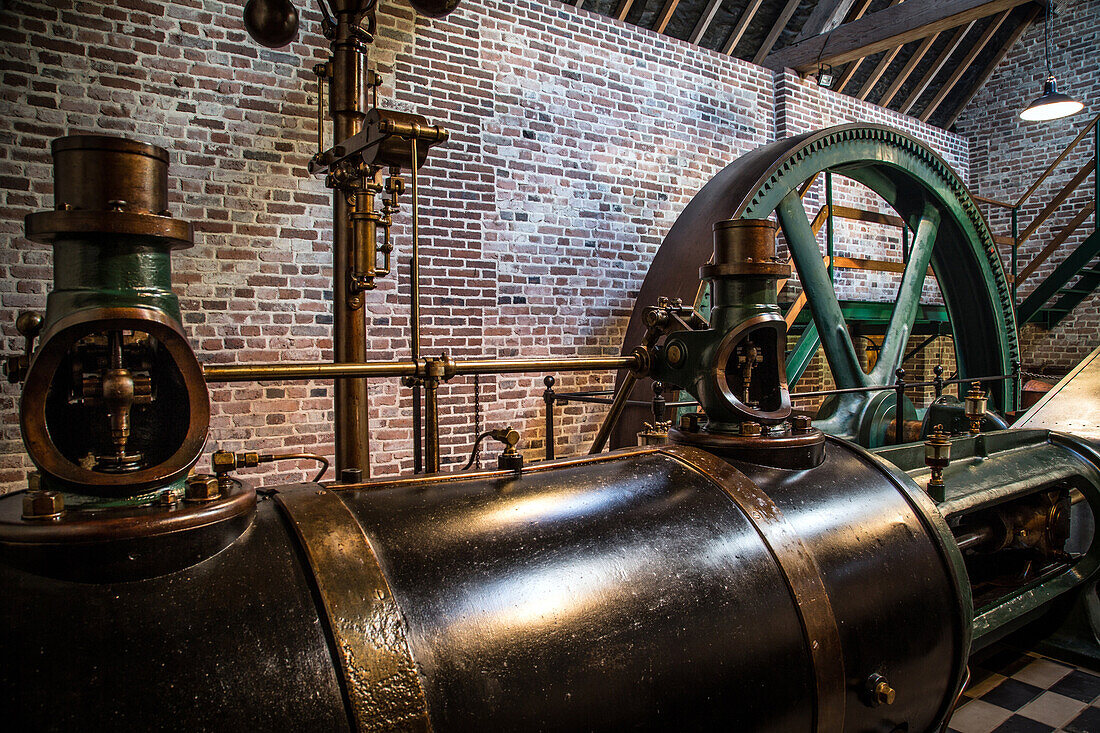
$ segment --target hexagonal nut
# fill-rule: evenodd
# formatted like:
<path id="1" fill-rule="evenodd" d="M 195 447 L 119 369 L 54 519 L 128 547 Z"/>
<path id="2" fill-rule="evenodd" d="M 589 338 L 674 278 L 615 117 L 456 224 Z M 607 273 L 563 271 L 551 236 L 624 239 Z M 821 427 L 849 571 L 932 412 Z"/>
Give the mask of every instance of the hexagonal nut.
<path id="1" fill-rule="evenodd" d="M 892 705 L 896 697 L 896 691 L 884 680 L 877 683 L 874 690 L 874 698 L 876 703 L 880 705 Z"/>
<path id="2" fill-rule="evenodd" d="M 231 472 L 237 468 L 237 463 L 235 453 L 228 451 L 215 451 L 211 457 L 211 467 L 215 474 L 222 474 Z"/>
<path id="3" fill-rule="evenodd" d="M 762 435 L 763 430 L 761 424 L 751 421 L 747 421 L 740 424 L 739 433 L 741 436 L 748 437 L 758 437 Z"/>
<path id="4" fill-rule="evenodd" d="M 197 474 L 188 478 L 186 482 L 185 501 L 193 503 L 210 502 L 219 498 L 221 494 L 217 477 L 210 474 Z"/>
<path id="5" fill-rule="evenodd" d="M 810 417 L 805 415 L 794 415 L 791 419 L 792 432 L 795 434 L 808 434 L 812 429 L 812 421 Z"/>
<path id="6" fill-rule="evenodd" d="M 40 490 L 28 490 L 23 498 L 23 518 L 29 520 L 47 520 L 59 518 L 64 513 L 64 499 L 60 492 Z"/>

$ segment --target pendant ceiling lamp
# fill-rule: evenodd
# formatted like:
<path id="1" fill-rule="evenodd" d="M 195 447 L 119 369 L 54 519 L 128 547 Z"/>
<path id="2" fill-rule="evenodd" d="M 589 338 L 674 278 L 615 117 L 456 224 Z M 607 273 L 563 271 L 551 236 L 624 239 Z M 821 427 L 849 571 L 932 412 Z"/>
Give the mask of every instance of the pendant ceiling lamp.
<path id="1" fill-rule="evenodd" d="M 1057 91 L 1056 80 L 1052 73 L 1051 50 L 1052 43 L 1051 39 L 1054 13 L 1053 0 L 1048 0 L 1044 31 L 1044 50 L 1047 76 L 1042 94 L 1028 105 L 1019 115 L 1022 119 L 1030 121 L 1044 121 L 1056 119 L 1075 114 L 1083 109 L 1083 103 Z"/>

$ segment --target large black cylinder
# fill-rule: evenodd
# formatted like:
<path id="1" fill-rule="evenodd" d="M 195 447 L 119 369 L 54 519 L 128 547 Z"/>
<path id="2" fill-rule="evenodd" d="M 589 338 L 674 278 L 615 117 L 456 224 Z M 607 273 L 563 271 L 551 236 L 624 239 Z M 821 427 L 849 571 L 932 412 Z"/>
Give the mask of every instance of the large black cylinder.
<path id="1" fill-rule="evenodd" d="M 117 727 L 192 729 L 239 728 L 477 731 L 516 730 L 722 729 L 744 731 L 924 731 L 942 719 L 955 695 L 969 646 L 969 606 L 957 574 L 958 552 L 931 505 L 912 483 L 860 449 L 830 439 L 822 466 L 798 471 L 727 464 L 696 448 L 641 449 L 535 467 L 518 476 L 505 471 L 454 478 L 425 477 L 333 491 L 310 485 L 285 488 L 259 505 L 255 522 L 231 547 L 191 568 L 157 578 L 108 585 L 63 581 L 0 565 L 0 625 L 5 629 L 0 680 L 18 717 L 30 728 Z M 895 693 L 888 705 L 880 682 Z"/>

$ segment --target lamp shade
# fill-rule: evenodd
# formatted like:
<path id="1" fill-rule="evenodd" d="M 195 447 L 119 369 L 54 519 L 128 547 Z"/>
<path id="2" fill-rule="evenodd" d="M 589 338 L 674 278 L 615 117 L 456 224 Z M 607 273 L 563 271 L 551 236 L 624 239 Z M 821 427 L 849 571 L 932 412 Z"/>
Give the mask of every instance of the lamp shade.
<path id="1" fill-rule="evenodd" d="M 1022 119 L 1030 121 L 1044 121 L 1056 119 L 1075 114 L 1083 109 L 1083 103 L 1057 91 L 1056 81 L 1053 77 L 1049 77 L 1044 84 L 1044 90 L 1042 94 L 1028 105 L 1019 115 Z"/>

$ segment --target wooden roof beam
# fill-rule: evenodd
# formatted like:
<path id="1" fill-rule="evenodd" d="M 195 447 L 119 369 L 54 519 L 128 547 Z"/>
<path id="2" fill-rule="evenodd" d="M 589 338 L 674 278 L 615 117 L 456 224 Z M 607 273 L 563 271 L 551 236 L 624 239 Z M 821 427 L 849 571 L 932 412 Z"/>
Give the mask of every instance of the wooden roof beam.
<path id="1" fill-rule="evenodd" d="M 943 127 L 949 129 L 958 119 L 968 105 L 986 83 L 1007 54 L 1041 12 L 1037 4 L 1028 13 L 1025 17 L 1009 36 L 1005 42 L 978 76 L 974 83 L 952 113 Z"/>
<path id="2" fill-rule="evenodd" d="M 630 10 L 633 4 L 634 0 L 620 0 L 619 6 L 615 14 L 616 20 L 624 21 Z"/>
<path id="3" fill-rule="evenodd" d="M 867 15 L 860 19 L 840 26 L 829 33 L 820 34 L 789 46 L 771 54 L 762 61 L 764 65 L 775 70 L 791 68 L 803 73 L 813 70 L 820 64 L 837 65 L 891 49 L 934 33 L 964 25 L 1025 3 L 1032 0 L 922 0 L 918 2 L 901 3 Z"/>
<path id="4" fill-rule="evenodd" d="M 666 0 L 664 5 L 658 16 L 653 30 L 663 34 L 669 23 L 680 1 L 681 0 Z"/>
<path id="5" fill-rule="evenodd" d="M 947 63 L 950 57 L 958 47 L 976 21 L 971 21 L 966 25 L 957 29 L 925 75 L 902 104 L 898 110 L 904 114 L 908 114 L 910 110 Z"/>
<path id="6" fill-rule="evenodd" d="M 728 55 L 732 55 L 734 50 L 746 31 L 749 24 L 759 9 L 763 0 L 749 0 L 731 34 L 723 47 L 722 52 Z"/>
<path id="7" fill-rule="evenodd" d="M 692 44 L 700 44 L 701 40 L 710 26 L 718 10 L 721 6 L 723 0 L 709 0 L 689 39 Z"/>
<path id="8" fill-rule="evenodd" d="M 843 73 L 839 78 L 833 91 L 843 92 L 843 89 L 854 76 L 862 64 L 865 58 L 858 58 L 848 64 Z M 869 0 L 855 8 L 848 22 L 856 21 L 863 16 L 870 4 Z M 891 0 L 890 7 L 899 3 L 903 0 Z"/>
<path id="9" fill-rule="evenodd" d="M 856 0 L 820 0 L 815 5 L 798 36 L 794 40 L 795 44 L 800 41 L 832 30 L 842 24 L 850 11 Z M 865 11 L 871 0 L 860 0 Z"/>
<path id="10" fill-rule="evenodd" d="M 794 12 L 800 4 L 800 0 L 788 0 L 776 21 L 752 60 L 756 64 L 761 64 L 771 51 L 775 44 L 779 36 L 785 28 Z"/>
<path id="11" fill-rule="evenodd" d="M 903 47 L 900 46 L 885 53 L 859 91 L 856 96 L 861 100 L 866 100 L 869 94 L 882 77 L 889 66 L 894 60 Z"/>
<path id="12" fill-rule="evenodd" d="M 951 74 L 919 116 L 922 121 L 927 122 L 947 96 L 955 85 L 989 42 L 1012 10 L 1006 10 L 993 18 L 976 42 L 971 45 L 963 59 L 955 65 Z"/>
<path id="13" fill-rule="evenodd" d="M 887 107 L 935 42 L 940 33 L 935 33 L 922 40 L 920 44 L 906 62 L 889 86 L 878 103 L 881 107 Z"/>

